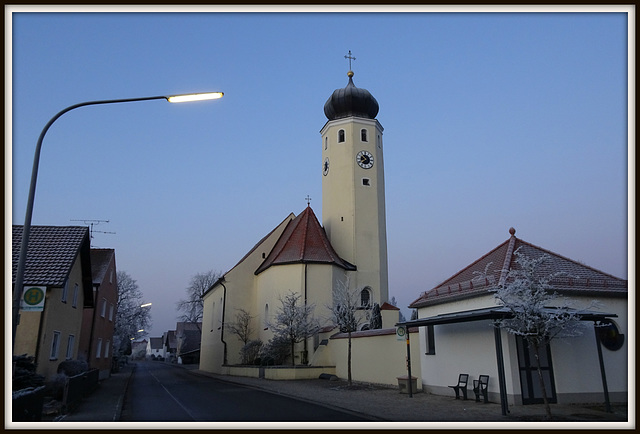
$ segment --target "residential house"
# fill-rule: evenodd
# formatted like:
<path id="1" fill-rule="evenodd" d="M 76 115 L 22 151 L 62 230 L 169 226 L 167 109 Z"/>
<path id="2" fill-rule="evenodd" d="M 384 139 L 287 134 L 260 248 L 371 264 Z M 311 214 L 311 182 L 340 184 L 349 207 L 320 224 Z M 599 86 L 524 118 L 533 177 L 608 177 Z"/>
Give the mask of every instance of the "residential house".
<path id="1" fill-rule="evenodd" d="M 101 380 L 110 376 L 113 353 L 113 337 L 116 314 L 116 309 L 118 297 L 116 272 L 115 253 L 114 249 L 91 249 L 91 262 L 93 285 L 93 300 L 94 308 L 85 309 L 83 320 L 83 330 L 88 332 L 81 334 L 79 357 L 88 361 L 90 368 L 99 369 Z"/>
<path id="2" fill-rule="evenodd" d="M 84 309 L 94 308 L 90 247 L 89 227 L 67 226 L 31 226 L 24 276 L 24 290 L 21 306 L 19 323 L 17 327 L 13 354 L 34 356 L 37 368 L 37 373 L 49 380 L 57 373 L 58 365 L 65 360 L 74 360 L 78 358 L 79 345 L 83 333 L 89 333 L 82 328 Z M 13 283 L 15 278 L 22 237 L 23 227 L 14 225 L 12 238 L 13 256 Z"/>
<path id="3" fill-rule="evenodd" d="M 554 340 L 544 349 L 541 357 L 546 389 L 550 402 L 565 403 L 586 402 L 627 401 L 629 377 L 628 372 L 629 331 L 628 308 L 628 285 L 626 281 L 517 238 L 512 227 L 509 239 L 434 288 L 423 293 L 408 307 L 418 309 L 418 319 L 406 322 L 408 326 L 419 327 L 419 340 L 410 344 L 420 348 L 422 386 L 430 393 L 454 396 L 448 385 L 455 384 L 460 373 L 470 374 L 469 385 L 481 375 L 489 375 L 489 401 L 512 405 L 538 403 L 543 402 L 532 351 L 523 338 L 494 327 L 494 321 L 509 315 L 495 299 L 493 290 L 506 282 L 507 270 L 517 269 L 516 254 L 522 254 L 529 258 L 547 257 L 539 277 L 553 276 L 550 283 L 558 295 L 570 301 L 572 306 L 584 321 L 584 330 L 581 336 Z M 486 268 L 488 276 L 479 278 L 477 273 L 484 273 Z M 597 306 L 592 306 L 592 300 L 598 301 Z M 607 387 L 605 396 L 604 382 Z"/>
<path id="4" fill-rule="evenodd" d="M 176 330 L 169 330 L 163 334 L 163 345 L 166 356 L 167 361 L 173 362 L 177 362 L 177 347 Z"/>
<path id="5" fill-rule="evenodd" d="M 160 357 L 164 358 L 165 356 L 164 348 L 163 343 L 163 337 L 150 337 L 147 347 L 146 356 L 148 358 L 152 358 L 154 359 Z"/>
<path id="6" fill-rule="evenodd" d="M 175 337 L 176 341 L 176 351 L 178 364 L 188 364 L 199 363 L 200 357 L 200 351 L 202 323 L 178 322 L 176 325 Z"/>

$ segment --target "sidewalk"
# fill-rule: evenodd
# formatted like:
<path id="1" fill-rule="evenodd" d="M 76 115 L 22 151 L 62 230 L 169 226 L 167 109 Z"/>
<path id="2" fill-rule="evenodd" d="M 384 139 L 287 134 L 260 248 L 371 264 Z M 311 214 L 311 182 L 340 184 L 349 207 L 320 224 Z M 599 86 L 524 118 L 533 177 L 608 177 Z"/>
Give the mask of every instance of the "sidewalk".
<path id="1" fill-rule="evenodd" d="M 417 422 L 455 422 L 468 428 L 487 428 L 482 422 L 536 422 L 544 420 L 545 411 L 543 405 L 511 406 L 506 416 L 501 415 L 501 405 L 494 403 L 480 403 L 473 400 L 456 400 L 452 397 L 432 395 L 419 392 L 410 397 L 406 394 L 399 393 L 398 389 L 366 384 L 358 384 L 353 388 L 348 388 L 345 381 L 313 380 L 278 381 L 254 378 L 222 376 L 198 370 L 196 365 L 171 365 L 178 369 L 188 369 L 194 374 L 255 388 L 334 408 L 350 411 L 368 417 L 373 421 L 384 422 L 412 422 L 408 427 L 415 427 Z M 127 384 L 137 365 L 133 362 L 101 383 L 98 389 L 75 409 L 73 413 L 60 418 L 59 422 L 111 422 L 119 420 Z M 599 424 L 608 429 L 635 427 L 635 413 L 631 419 L 631 423 L 627 423 L 627 405 L 613 405 L 613 413 L 605 413 L 603 404 L 585 405 L 552 405 L 553 422 L 562 422 L 562 427 L 568 427 L 567 422 L 573 422 L 571 428 L 587 423 L 590 429 Z M 503 425 L 493 423 L 493 428 Z M 548 421 L 544 426 L 549 428 Z"/>

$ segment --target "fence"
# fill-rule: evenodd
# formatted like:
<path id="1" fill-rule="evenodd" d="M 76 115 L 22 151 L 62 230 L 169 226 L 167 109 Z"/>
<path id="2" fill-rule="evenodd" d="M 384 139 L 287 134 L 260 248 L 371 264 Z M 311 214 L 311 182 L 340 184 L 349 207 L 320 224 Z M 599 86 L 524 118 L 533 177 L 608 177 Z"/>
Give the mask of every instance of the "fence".
<path id="1" fill-rule="evenodd" d="M 63 407 L 67 410 L 73 407 L 86 396 L 95 390 L 99 382 L 99 369 L 92 369 L 81 374 L 68 378 L 65 384 L 63 399 Z"/>
<path id="2" fill-rule="evenodd" d="M 17 422 L 37 422 L 41 421 L 44 398 L 44 394 L 45 386 L 39 386 L 41 387 L 24 389 L 13 393 L 12 406 L 12 421 Z"/>

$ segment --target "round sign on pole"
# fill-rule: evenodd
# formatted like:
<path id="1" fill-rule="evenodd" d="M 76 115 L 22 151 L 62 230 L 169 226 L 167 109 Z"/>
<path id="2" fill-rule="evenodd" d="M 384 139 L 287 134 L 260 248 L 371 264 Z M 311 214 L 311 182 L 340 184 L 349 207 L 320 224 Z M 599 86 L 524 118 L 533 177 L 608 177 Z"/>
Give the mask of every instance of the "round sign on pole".
<path id="1" fill-rule="evenodd" d="M 42 310 L 44 306 L 46 288 L 44 287 L 30 286 L 32 287 L 25 287 L 24 289 L 21 306 L 22 310 Z"/>
<path id="2" fill-rule="evenodd" d="M 396 334 L 397 340 L 405 340 L 406 336 L 406 327 L 402 326 L 400 326 L 396 328 Z"/>

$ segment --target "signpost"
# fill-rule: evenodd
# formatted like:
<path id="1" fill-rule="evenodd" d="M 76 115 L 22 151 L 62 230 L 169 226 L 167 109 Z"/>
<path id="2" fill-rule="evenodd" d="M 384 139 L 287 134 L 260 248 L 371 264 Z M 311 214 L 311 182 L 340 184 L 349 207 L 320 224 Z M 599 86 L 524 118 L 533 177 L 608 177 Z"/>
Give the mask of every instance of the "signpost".
<path id="1" fill-rule="evenodd" d="M 44 307 L 46 291 L 46 287 L 36 286 L 25 286 L 23 292 L 20 308 L 24 311 L 43 311 Z"/>

